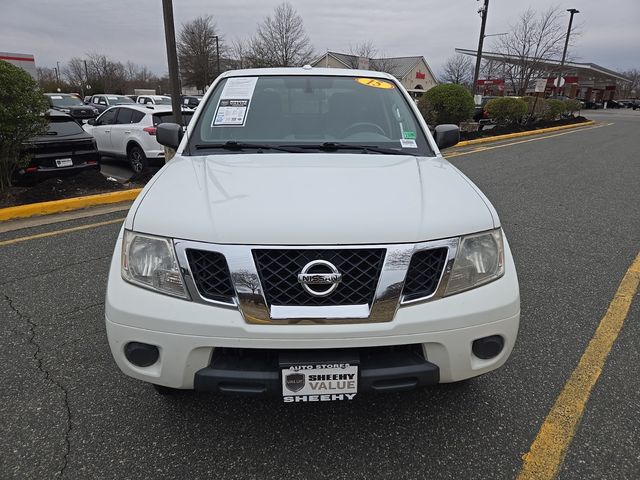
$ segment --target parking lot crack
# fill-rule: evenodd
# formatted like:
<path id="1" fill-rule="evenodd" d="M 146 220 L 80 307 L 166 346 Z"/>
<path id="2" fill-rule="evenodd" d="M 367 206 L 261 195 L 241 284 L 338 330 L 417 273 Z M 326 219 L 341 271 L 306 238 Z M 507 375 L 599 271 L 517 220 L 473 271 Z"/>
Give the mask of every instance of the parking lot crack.
<path id="1" fill-rule="evenodd" d="M 3 295 L 8 304 L 10 309 L 17 315 L 19 319 L 27 323 L 28 327 L 27 336 L 28 334 L 28 341 L 34 348 L 33 358 L 36 364 L 37 369 L 44 375 L 45 380 L 62 392 L 63 406 L 66 417 L 66 423 L 64 435 L 65 446 L 61 468 L 58 471 L 56 476 L 63 477 L 68 464 L 68 456 L 71 448 L 70 439 L 70 435 L 72 427 L 72 417 L 68 399 L 68 392 L 65 386 L 53 377 L 45 366 L 43 360 L 41 347 L 37 340 L 36 328 L 39 326 L 32 317 L 22 312 L 15 304 L 12 298 L 3 293 Z"/>
<path id="2" fill-rule="evenodd" d="M 34 278 L 39 277 L 62 270 L 95 261 L 111 258 L 112 254 L 109 254 L 104 256 L 93 258 L 86 259 L 78 262 L 71 263 L 67 263 L 58 267 L 53 268 L 42 272 L 39 272 L 21 277 L 16 278 L 6 281 L 0 283 L 0 286 Z"/>

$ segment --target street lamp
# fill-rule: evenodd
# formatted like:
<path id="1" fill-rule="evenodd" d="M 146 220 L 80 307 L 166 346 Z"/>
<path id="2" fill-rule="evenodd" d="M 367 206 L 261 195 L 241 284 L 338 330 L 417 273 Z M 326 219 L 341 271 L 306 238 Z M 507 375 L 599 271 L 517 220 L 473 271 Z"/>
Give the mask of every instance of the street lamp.
<path id="1" fill-rule="evenodd" d="M 485 36 L 485 30 L 487 18 L 489 4 L 489 0 L 483 0 L 484 2 L 478 11 L 481 16 L 481 27 L 477 52 L 475 70 L 474 69 L 473 87 L 473 91 L 475 94 L 477 87 L 477 83 L 479 75 L 481 62 L 483 43 Z"/>
<path id="2" fill-rule="evenodd" d="M 220 66 L 219 45 L 219 39 L 218 35 L 213 35 L 208 38 L 215 39 L 216 49 L 216 79 L 220 74 Z"/>
<path id="3" fill-rule="evenodd" d="M 566 57 L 567 50 L 573 21 L 573 16 L 577 13 L 581 13 L 576 9 L 572 8 L 567 10 L 570 14 L 570 19 L 566 36 L 564 48 L 561 62 L 557 80 L 558 86 L 557 84 L 556 96 L 561 86 L 562 78 L 562 72 Z"/>

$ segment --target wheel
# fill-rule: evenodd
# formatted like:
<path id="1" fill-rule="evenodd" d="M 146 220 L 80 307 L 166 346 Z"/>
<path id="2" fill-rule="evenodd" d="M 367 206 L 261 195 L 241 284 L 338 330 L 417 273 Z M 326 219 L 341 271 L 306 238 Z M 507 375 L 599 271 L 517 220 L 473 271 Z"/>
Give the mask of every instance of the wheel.
<path id="1" fill-rule="evenodd" d="M 127 153 L 128 160 L 132 169 L 134 173 L 139 174 L 146 170 L 148 166 L 148 161 L 144 152 L 139 146 L 135 145 L 131 146 Z"/>
<path id="2" fill-rule="evenodd" d="M 159 395 L 174 395 L 178 394 L 182 392 L 182 390 L 164 386 L 162 385 L 153 384 L 153 386 L 156 391 Z"/>

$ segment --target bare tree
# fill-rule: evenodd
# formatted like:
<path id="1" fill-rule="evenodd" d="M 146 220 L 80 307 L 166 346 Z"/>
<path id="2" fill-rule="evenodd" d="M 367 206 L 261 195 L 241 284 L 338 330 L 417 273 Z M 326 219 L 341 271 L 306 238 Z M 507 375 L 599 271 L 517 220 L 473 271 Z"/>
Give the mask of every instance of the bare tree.
<path id="1" fill-rule="evenodd" d="M 222 53 L 224 47 L 221 36 L 217 32 L 217 27 L 211 15 L 199 17 L 182 25 L 178 36 L 177 49 L 183 83 L 196 86 L 196 88 L 203 90 L 222 72 L 217 72 L 217 55 Z M 218 47 L 221 52 L 216 52 L 216 37 L 218 37 Z"/>
<path id="2" fill-rule="evenodd" d="M 185 84 L 193 85 L 204 91 L 209 84 L 220 72 L 218 72 L 217 58 L 220 52 L 216 50 L 216 36 L 218 40 L 218 49 L 222 47 L 221 36 L 216 34 L 217 28 L 212 16 L 199 17 L 182 25 L 177 44 L 181 75 Z"/>
<path id="3" fill-rule="evenodd" d="M 73 57 L 66 65 L 63 71 L 63 73 L 67 80 L 70 86 L 76 90 L 83 96 L 85 95 L 85 90 L 88 79 L 87 80 L 83 60 L 77 57 Z"/>
<path id="4" fill-rule="evenodd" d="M 373 42 L 371 40 L 368 40 L 349 46 L 348 54 L 352 56 L 346 60 L 350 68 L 359 68 L 359 57 L 363 57 L 369 59 L 369 69 L 371 70 L 392 73 L 397 69 L 397 65 L 393 58 L 385 57 L 384 53 L 380 52 Z"/>
<path id="5" fill-rule="evenodd" d="M 368 59 L 370 68 L 371 68 L 371 60 L 375 57 L 377 53 L 377 49 L 374 44 L 371 40 L 365 40 L 365 41 L 358 43 L 354 45 L 350 45 L 347 52 L 351 57 L 347 58 L 346 62 L 350 68 L 357 69 L 359 66 L 359 57 L 362 57 Z"/>
<path id="6" fill-rule="evenodd" d="M 556 7 L 539 13 L 529 8 L 521 14 L 516 24 L 511 26 L 511 31 L 508 35 L 497 37 L 494 49 L 504 58 L 504 71 L 506 80 L 517 95 L 524 95 L 531 80 L 545 73 L 548 69 L 544 68 L 543 63 L 547 61 L 560 60 L 564 44 L 566 32 L 561 10 Z M 572 32 L 572 39 L 576 36 L 577 32 Z"/>
<path id="7" fill-rule="evenodd" d="M 53 68 L 45 68 L 37 67 L 37 80 L 39 85 L 43 92 L 55 92 L 58 87 L 61 87 L 58 82 L 55 72 Z"/>
<path id="8" fill-rule="evenodd" d="M 640 69 L 631 69 L 622 72 L 622 75 L 626 77 L 632 81 L 629 83 L 620 83 L 620 84 L 617 90 L 617 98 L 636 98 L 640 96 Z"/>
<path id="9" fill-rule="evenodd" d="M 448 83 L 458 84 L 466 86 L 471 86 L 473 75 L 474 66 L 471 57 L 461 54 L 457 54 L 448 58 L 443 68 L 444 72 L 442 79 Z"/>
<path id="10" fill-rule="evenodd" d="M 251 50 L 249 42 L 245 39 L 239 38 L 241 39 L 235 39 L 231 41 L 231 45 L 228 49 L 228 54 L 232 62 L 240 69 L 252 66 L 250 61 L 251 59 Z"/>
<path id="11" fill-rule="evenodd" d="M 272 16 L 267 16 L 259 26 L 256 34 L 250 42 L 251 62 L 256 66 L 280 67 L 293 66 L 300 66 L 310 61 L 313 56 L 313 48 L 304 28 L 303 20 L 291 4 L 285 1 L 275 8 Z"/>
<path id="12" fill-rule="evenodd" d="M 87 60 L 89 75 L 89 82 L 92 86 L 92 92 L 98 93 L 101 91 L 107 93 L 124 93 L 127 85 L 127 76 L 125 66 L 120 62 L 114 61 L 105 55 L 93 52 L 87 54 Z"/>

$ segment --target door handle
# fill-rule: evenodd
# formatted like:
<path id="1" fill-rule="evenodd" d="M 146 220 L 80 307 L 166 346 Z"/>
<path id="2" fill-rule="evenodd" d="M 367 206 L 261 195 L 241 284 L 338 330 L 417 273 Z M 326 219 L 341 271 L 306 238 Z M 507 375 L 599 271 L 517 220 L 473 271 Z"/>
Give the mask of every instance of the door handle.
<path id="1" fill-rule="evenodd" d="M 124 131 L 125 134 L 129 134 L 132 132 L 130 131 Z"/>

